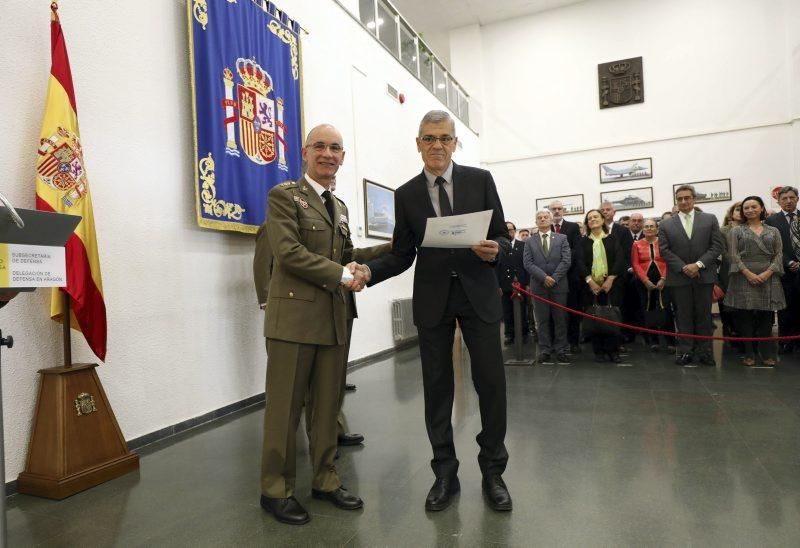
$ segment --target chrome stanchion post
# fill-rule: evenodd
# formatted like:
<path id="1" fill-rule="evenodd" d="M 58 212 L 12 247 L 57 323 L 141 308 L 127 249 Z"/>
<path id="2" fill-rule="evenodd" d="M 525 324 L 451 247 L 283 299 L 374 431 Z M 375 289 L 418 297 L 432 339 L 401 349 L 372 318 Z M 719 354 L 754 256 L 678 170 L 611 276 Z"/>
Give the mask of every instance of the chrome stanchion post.
<path id="1" fill-rule="evenodd" d="M 2 396 L 2 361 L 0 357 L 0 484 L 2 487 L 2 496 L 0 496 L 0 547 L 5 547 L 7 543 L 6 497 L 5 487 L 6 483 L 4 455 L 3 405 Z M 13 347 L 13 336 L 3 337 L 0 330 L 0 352 L 3 346 L 9 347 L 9 349 Z"/>

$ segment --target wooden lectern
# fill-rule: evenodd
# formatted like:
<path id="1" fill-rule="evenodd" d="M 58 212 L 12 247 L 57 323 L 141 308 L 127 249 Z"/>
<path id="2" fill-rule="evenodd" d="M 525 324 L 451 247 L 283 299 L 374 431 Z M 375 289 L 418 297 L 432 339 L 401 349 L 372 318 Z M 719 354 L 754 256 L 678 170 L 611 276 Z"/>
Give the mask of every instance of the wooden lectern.
<path id="1" fill-rule="evenodd" d="M 130 452 L 96 372 L 97 363 L 71 364 L 69 295 L 61 293 L 65 301 L 63 318 L 64 350 L 64 366 L 38 370 L 42 376 L 25 470 L 18 476 L 17 491 L 21 493 L 56 499 L 62 499 L 138 468 L 139 464 L 138 455 Z M 5 243 L 57 247 L 63 247 L 81 217 L 28 210 L 17 210 L 26 227 L 19 230 L 0 219 L 0 241 Z"/>

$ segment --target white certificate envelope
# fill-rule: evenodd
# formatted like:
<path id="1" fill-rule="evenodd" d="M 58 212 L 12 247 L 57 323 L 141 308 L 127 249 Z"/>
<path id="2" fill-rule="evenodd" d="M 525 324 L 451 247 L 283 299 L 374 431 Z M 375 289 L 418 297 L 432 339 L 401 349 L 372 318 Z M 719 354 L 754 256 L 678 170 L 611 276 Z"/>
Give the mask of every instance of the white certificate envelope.
<path id="1" fill-rule="evenodd" d="M 441 217 L 431 217 L 427 219 L 425 234 L 421 247 L 446 248 L 469 248 L 486 239 L 493 210 L 488 210 L 479 212 Z"/>

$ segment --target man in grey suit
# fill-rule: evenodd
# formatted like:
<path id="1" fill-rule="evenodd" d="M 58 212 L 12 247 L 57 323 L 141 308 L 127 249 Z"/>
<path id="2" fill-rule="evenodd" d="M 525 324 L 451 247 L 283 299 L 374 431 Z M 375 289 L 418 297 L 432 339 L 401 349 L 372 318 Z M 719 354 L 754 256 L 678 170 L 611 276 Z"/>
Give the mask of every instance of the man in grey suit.
<path id="1" fill-rule="evenodd" d="M 549 210 L 544 209 L 537 212 L 536 221 L 538 232 L 526 241 L 523 258 L 524 267 L 530 275 L 530 286 L 533 293 L 566 306 L 569 289 L 567 274 L 571 264 L 571 251 L 567 236 L 551 231 L 552 216 Z M 562 310 L 534 299 L 534 314 L 539 336 L 538 341 L 540 352 L 538 360 L 542 364 L 553 364 L 552 353 L 556 354 L 556 362 L 560 364 L 570 364 L 567 355 L 567 326 L 566 313 Z M 553 336 L 551 341 L 551 317 L 553 324 Z"/>
<path id="2" fill-rule="evenodd" d="M 711 313 L 713 287 L 717 280 L 716 271 L 716 258 L 722 253 L 724 244 L 716 216 L 694 210 L 696 191 L 691 185 L 681 185 L 676 189 L 675 198 L 680 213 L 660 223 L 659 242 L 661 254 L 669 267 L 665 285 L 671 290 L 676 310 L 677 332 L 690 334 L 711 335 L 714 329 Z M 676 363 L 682 366 L 691 364 L 696 357 L 702 365 L 715 366 L 710 342 L 678 337 Z"/>

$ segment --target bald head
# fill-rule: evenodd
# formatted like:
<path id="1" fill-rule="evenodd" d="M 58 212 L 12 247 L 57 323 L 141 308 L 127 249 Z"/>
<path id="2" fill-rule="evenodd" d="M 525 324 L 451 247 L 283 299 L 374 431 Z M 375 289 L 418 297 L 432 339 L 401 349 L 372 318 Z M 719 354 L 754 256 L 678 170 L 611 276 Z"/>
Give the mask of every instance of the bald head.
<path id="1" fill-rule="evenodd" d="M 307 136 L 302 152 L 303 159 L 306 164 L 306 175 L 321 185 L 327 188 L 335 181 L 335 176 L 344 159 L 343 139 L 339 131 L 333 126 L 329 124 L 321 124 L 310 130 Z"/>

